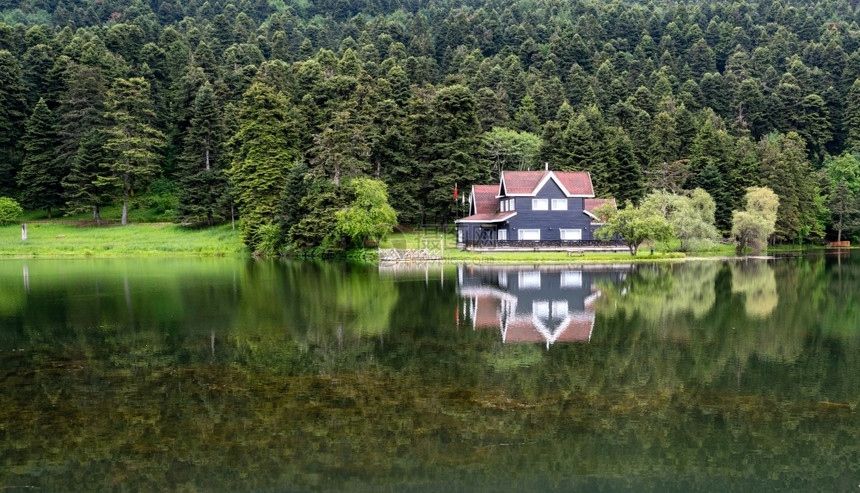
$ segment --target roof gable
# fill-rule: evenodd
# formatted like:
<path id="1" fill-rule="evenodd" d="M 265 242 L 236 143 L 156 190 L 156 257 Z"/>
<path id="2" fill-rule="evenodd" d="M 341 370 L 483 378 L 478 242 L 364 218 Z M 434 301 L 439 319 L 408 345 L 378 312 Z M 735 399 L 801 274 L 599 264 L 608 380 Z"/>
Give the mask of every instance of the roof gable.
<path id="1" fill-rule="evenodd" d="M 474 208 L 472 214 L 491 214 L 497 211 L 499 202 L 496 196 L 497 187 L 494 185 L 475 185 L 473 188 L 471 197 L 472 197 Z"/>
<path id="2" fill-rule="evenodd" d="M 594 195 L 590 174 L 585 172 L 524 171 L 512 172 L 508 171 L 502 173 L 500 187 L 500 197 L 503 191 L 509 196 L 535 196 L 545 185 L 549 180 L 553 180 L 567 197 L 593 197 Z"/>

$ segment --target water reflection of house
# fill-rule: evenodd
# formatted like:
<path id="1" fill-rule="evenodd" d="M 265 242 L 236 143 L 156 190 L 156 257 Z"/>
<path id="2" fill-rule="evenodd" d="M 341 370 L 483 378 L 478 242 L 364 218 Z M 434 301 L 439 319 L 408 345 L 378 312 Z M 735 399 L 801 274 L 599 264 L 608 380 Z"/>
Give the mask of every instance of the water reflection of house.
<path id="1" fill-rule="evenodd" d="M 589 342 L 594 329 L 596 300 L 601 296 L 598 286 L 601 280 L 616 283 L 624 278 L 624 270 L 597 270 L 567 267 L 521 268 L 477 266 L 460 266 L 458 273 L 458 289 L 463 301 L 463 312 L 466 319 L 471 321 L 475 329 L 498 329 L 504 342 L 535 342 L 545 343 L 547 347 L 558 342 Z"/>

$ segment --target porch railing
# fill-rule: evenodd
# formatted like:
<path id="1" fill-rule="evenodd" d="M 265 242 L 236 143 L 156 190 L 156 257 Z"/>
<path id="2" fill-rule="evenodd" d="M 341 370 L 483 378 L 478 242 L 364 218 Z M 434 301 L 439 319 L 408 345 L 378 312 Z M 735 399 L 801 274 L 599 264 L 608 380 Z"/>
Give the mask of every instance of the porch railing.
<path id="1" fill-rule="evenodd" d="M 579 248 L 622 247 L 627 246 L 620 240 L 518 240 L 473 239 L 472 239 L 468 239 L 463 242 L 458 244 L 468 247 L 497 248 Z"/>

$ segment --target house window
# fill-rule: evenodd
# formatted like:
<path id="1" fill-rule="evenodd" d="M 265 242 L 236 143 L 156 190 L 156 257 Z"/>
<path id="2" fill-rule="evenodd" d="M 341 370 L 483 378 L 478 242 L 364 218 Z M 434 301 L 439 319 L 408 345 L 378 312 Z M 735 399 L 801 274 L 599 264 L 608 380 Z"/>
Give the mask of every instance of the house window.
<path id="1" fill-rule="evenodd" d="M 498 240 L 502 241 L 506 241 L 507 239 L 507 230 L 505 229 L 502 229 L 498 230 L 497 235 Z"/>
<path id="2" fill-rule="evenodd" d="M 582 229 L 560 229 L 560 240 L 582 240 Z"/>
<path id="3" fill-rule="evenodd" d="M 552 318 L 563 318 L 567 316 L 568 310 L 568 302 L 569 301 L 565 300 L 552 301 Z"/>
<path id="4" fill-rule="evenodd" d="M 508 202 L 509 202 L 508 206 L 508 210 L 510 211 L 514 211 L 515 209 L 515 199 L 509 199 Z"/>
<path id="5" fill-rule="evenodd" d="M 560 287 L 565 288 L 574 288 L 582 286 L 582 271 L 565 271 L 561 273 L 560 283 Z"/>
<path id="6" fill-rule="evenodd" d="M 548 210 L 548 199 L 532 199 L 532 210 L 541 210 L 543 211 Z"/>
<path id="7" fill-rule="evenodd" d="M 552 211 L 553 210 L 560 210 L 564 211 L 568 210 L 568 203 L 567 199 L 552 199 L 551 204 Z"/>
<path id="8" fill-rule="evenodd" d="M 519 229 L 518 232 L 518 240 L 531 240 L 533 241 L 540 240 L 540 229 Z"/>
<path id="9" fill-rule="evenodd" d="M 545 301 L 534 301 L 532 309 L 535 317 L 542 318 L 549 318 L 549 302 Z"/>
<path id="10" fill-rule="evenodd" d="M 519 289 L 540 289 L 541 285 L 541 276 L 539 271 L 522 271 L 518 273 Z"/>
<path id="11" fill-rule="evenodd" d="M 462 229 L 458 229 L 457 234 L 458 235 L 457 238 L 458 243 L 463 243 L 464 241 L 464 230 Z"/>
<path id="12" fill-rule="evenodd" d="M 506 212 L 507 210 L 507 201 L 501 201 L 500 206 L 501 213 L 502 212 Z"/>

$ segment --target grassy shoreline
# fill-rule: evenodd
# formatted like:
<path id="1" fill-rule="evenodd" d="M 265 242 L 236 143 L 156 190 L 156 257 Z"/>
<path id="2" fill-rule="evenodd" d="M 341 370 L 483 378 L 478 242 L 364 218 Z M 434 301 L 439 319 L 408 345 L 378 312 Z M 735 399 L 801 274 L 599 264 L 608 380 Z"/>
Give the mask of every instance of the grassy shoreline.
<path id="1" fill-rule="evenodd" d="M 28 222 L 28 241 L 21 241 L 21 224 L 16 224 L 0 227 L 0 258 L 27 258 L 40 257 L 51 258 L 147 256 L 250 256 L 250 252 L 241 242 L 238 231 L 226 225 L 209 228 L 192 228 L 173 223 L 137 223 L 126 226 L 111 225 L 98 227 L 69 220 L 43 221 Z M 641 248 L 635 257 L 626 252 L 594 252 L 570 255 L 566 252 L 474 252 L 458 250 L 453 235 L 434 235 L 432 241 L 417 233 L 394 235 L 380 244 L 380 248 L 421 248 L 425 246 L 442 252 L 443 262 L 508 264 L 521 263 L 572 264 L 609 264 L 643 262 L 680 262 L 694 260 L 719 260 L 737 257 L 732 246 L 724 245 L 712 251 L 696 253 L 692 255 L 671 251 L 675 245 L 661 245 L 653 251 L 649 248 Z M 346 253 L 345 258 L 378 261 L 377 249 L 366 249 Z M 793 251 L 821 250 L 819 246 L 806 245 L 803 249 L 781 246 L 769 249 L 769 253 L 785 253 Z"/>
<path id="2" fill-rule="evenodd" d="M 248 251 L 240 241 L 239 234 L 228 225 L 200 229 L 187 227 L 171 223 L 142 223 L 125 226 L 80 226 L 66 222 L 42 222 L 28 223 L 28 241 L 21 241 L 21 224 L 0 227 L 0 257 L 107 257 L 130 256 L 221 256 L 248 255 Z"/>

